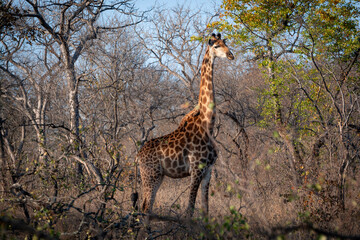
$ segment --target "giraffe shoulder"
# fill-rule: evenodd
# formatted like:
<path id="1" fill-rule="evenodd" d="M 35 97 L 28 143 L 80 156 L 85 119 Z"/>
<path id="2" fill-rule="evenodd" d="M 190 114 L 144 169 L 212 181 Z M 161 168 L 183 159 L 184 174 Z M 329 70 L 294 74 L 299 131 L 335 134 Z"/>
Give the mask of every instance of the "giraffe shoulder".
<path id="1" fill-rule="evenodd" d="M 179 127 L 177 128 L 185 128 L 188 123 L 192 121 L 193 121 L 194 117 L 198 116 L 200 113 L 200 111 L 198 107 L 195 107 L 195 108 L 185 115 L 182 119 L 179 124 Z"/>

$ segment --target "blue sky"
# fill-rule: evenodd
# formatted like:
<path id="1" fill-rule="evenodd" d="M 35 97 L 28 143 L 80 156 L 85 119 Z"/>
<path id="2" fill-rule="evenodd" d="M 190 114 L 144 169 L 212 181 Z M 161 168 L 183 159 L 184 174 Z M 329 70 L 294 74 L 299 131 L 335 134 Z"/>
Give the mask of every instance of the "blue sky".
<path id="1" fill-rule="evenodd" d="M 205 11 L 213 11 L 216 5 L 218 8 L 221 4 L 223 0 L 170 0 L 134 0 L 135 6 L 141 10 L 145 10 L 149 9 L 154 6 L 162 6 L 165 8 L 170 8 L 175 6 L 179 4 L 181 5 L 185 3 L 185 5 L 189 5 L 194 10 L 200 9 L 200 8 Z"/>

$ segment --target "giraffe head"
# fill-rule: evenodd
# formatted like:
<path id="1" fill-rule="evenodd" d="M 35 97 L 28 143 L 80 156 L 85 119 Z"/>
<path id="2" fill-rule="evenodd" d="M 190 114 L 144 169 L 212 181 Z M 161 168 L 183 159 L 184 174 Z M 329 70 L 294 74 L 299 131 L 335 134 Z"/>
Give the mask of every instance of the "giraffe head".
<path id="1" fill-rule="evenodd" d="M 234 56 L 226 45 L 225 43 L 225 39 L 221 39 L 221 34 L 219 33 L 216 35 L 213 33 L 208 43 L 209 44 L 209 48 L 210 54 L 212 54 L 214 57 L 227 58 L 231 60 L 235 59 L 234 58 Z"/>

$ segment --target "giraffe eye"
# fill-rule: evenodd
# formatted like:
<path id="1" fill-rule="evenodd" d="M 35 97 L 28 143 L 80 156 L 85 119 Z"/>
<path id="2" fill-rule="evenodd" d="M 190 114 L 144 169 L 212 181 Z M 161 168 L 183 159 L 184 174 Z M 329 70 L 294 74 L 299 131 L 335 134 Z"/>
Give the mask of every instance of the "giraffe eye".
<path id="1" fill-rule="evenodd" d="M 219 48 L 221 46 L 217 45 L 215 46 L 213 47 L 215 48 Z"/>

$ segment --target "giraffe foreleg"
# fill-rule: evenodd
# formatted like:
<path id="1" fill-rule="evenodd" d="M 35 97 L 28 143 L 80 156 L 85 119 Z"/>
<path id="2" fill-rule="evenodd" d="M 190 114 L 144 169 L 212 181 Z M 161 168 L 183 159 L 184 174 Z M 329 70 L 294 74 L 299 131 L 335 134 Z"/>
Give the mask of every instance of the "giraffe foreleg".
<path id="1" fill-rule="evenodd" d="M 212 166 L 208 167 L 208 168 L 204 174 L 204 175 L 203 179 L 201 183 L 202 203 L 202 207 L 203 215 L 206 216 L 208 215 L 208 211 L 209 209 L 208 205 L 209 193 L 209 187 L 211 178 Z"/>
<path id="2" fill-rule="evenodd" d="M 194 171 L 191 175 L 191 179 L 190 192 L 188 206 L 186 211 L 188 216 L 191 218 L 194 212 L 195 204 L 196 200 L 197 192 L 199 188 L 202 178 L 203 175 L 201 170 L 196 170 L 198 171 Z"/>

